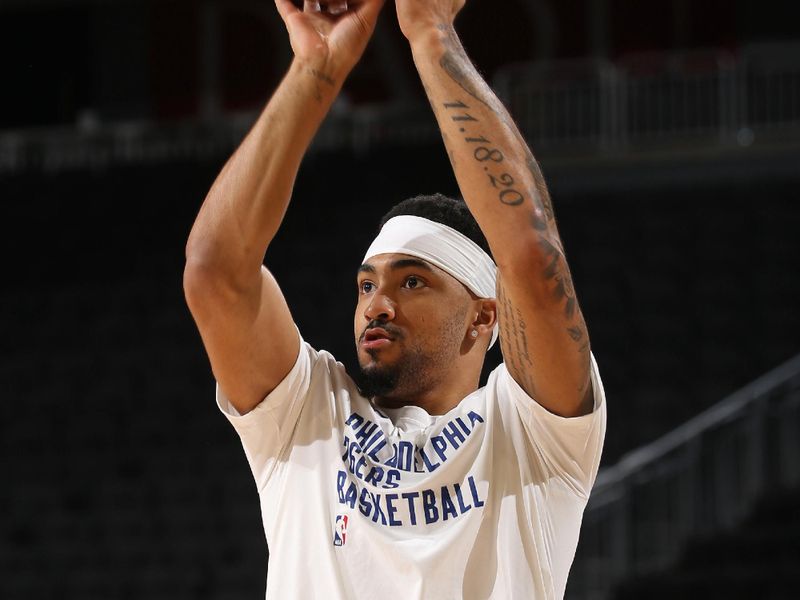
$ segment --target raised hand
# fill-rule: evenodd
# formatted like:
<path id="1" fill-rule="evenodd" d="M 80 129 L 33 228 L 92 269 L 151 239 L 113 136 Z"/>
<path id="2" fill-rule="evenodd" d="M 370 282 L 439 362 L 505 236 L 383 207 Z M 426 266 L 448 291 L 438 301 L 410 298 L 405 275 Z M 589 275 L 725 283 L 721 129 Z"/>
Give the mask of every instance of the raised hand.
<path id="1" fill-rule="evenodd" d="M 290 42 L 296 58 L 314 68 L 318 69 L 328 77 L 336 78 L 347 74 L 359 60 L 372 34 L 384 0 L 355 0 L 305 1 L 302 11 L 290 0 L 275 0 L 277 8 L 285 24 L 290 37 Z"/>
<path id="2" fill-rule="evenodd" d="M 396 8 L 399 22 L 402 32 L 409 41 L 413 41 L 418 35 L 428 32 L 433 28 L 444 26 L 452 26 L 455 17 L 465 4 L 466 0 L 396 0 Z"/>

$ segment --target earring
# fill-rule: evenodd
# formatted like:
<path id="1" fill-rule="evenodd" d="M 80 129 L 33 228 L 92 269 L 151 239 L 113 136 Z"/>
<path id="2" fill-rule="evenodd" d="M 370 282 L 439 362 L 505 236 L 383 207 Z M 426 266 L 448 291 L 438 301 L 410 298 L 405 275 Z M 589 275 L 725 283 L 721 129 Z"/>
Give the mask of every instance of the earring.
<path id="1" fill-rule="evenodd" d="M 474 338 L 476 338 L 478 337 L 478 333 L 477 330 L 472 330 L 471 332 L 471 336 Z"/>

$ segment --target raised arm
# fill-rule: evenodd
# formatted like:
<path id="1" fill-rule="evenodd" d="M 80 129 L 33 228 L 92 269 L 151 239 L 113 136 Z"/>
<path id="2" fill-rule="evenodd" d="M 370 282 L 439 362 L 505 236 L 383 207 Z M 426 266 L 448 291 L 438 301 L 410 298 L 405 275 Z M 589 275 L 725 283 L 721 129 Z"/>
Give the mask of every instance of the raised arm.
<path id="1" fill-rule="evenodd" d="M 350 11 L 334 17 L 325 11 L 326 3 L 306 2 L 302 12 L 289 0 L 276 0 L 276 5 L 286 25 L 295 57 L 287 74 L 240 147 L 227 162 L 208 193 L 187 242 L 184 287 L 187 302 L 198 327 L 218 383 L 235 408 L 243 414 L 253 409 L 288 374 L 299 351 L 299 338 L 283 295 L 273 277 L 262 264 L 266 249 L 276 233 L 287 208 L 301 159 L 353 66 L 358 62 L 372 33 L 384 0 L 350 1 Z"/>
<path id="2" fill-rule="evenodd" d="M 530 396 L 556 415 L 575 416 L 591 412 L 591 393 L 589 339 L 557 229 L 549 196 L 540 168 L 505 108 L 468 59 L 452 24 L 456 15 L 463 6 L 465 0 L 396 0 L 399 23 L 411 47 L 414 60 L 439 125 L 462 195 L 486 237 L 498 265 L 498 309 L 502 351 L 508 371 Z"/>

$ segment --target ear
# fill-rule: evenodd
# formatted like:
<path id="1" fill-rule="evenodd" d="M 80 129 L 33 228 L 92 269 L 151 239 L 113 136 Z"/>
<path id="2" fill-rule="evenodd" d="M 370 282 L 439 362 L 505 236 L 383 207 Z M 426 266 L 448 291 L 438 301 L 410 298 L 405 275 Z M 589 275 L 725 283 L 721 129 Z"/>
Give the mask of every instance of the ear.
<path id="1" fill-rule="evenodd" d="M 479 332 L 479 338 L 486 336 L 490 340 L 494 328 L 497 323 L 497 303 L 496 299 L 480 299 L 476 301 L 477 314 L 471 326 Z"/>

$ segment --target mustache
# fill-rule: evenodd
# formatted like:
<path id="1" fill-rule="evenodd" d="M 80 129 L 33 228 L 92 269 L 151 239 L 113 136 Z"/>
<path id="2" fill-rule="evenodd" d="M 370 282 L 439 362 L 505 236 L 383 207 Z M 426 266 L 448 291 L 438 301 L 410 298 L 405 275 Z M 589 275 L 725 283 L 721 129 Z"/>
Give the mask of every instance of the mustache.
<path id="1" fill-rule="evenodd" d="M 396 338 L 402 337 L 401 330 L 387 321 L 378 319 L 374 319 L 368 323 L 368 324 L 359 336 L 359 342 L 363 341 L 364 337 L 369 330 L 376 328 L 380 328 L 386 331 L 391 337 Z"/>

